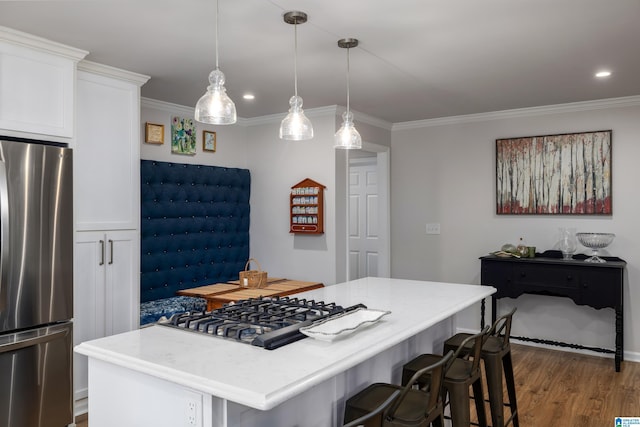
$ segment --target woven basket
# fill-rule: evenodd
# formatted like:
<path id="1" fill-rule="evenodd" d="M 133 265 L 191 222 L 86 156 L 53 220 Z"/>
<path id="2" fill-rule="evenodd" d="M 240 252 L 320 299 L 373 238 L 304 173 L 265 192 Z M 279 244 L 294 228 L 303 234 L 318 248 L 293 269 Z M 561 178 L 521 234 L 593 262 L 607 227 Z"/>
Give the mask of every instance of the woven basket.
<path id="1" fill-rule="evenodd" d="M 253 258 L 249 258 L 245 266 L 245 270 L 239 272 L 239 276 L 240 286 L 251 288 L 262 288 L 266 286 L 267 282 L 267 272 L 261 270 L 261 267 L 257 260 Z M 247 270 L 252 260 L 257 266 L 259 270 Z"/>

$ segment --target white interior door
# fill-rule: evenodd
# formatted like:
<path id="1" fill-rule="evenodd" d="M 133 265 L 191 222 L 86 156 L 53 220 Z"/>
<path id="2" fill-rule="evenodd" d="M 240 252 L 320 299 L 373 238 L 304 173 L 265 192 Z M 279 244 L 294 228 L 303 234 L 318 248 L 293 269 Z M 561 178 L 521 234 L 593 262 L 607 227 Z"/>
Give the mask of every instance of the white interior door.
<path id="1" fill-rule="evenodd" d="M 378 171 L 376 157 L 368 157 L 350 160 L 349 177 L 349 281 L 363 277 L 377 277 L 379 273 L 380 247 L 379 222 Z"/>

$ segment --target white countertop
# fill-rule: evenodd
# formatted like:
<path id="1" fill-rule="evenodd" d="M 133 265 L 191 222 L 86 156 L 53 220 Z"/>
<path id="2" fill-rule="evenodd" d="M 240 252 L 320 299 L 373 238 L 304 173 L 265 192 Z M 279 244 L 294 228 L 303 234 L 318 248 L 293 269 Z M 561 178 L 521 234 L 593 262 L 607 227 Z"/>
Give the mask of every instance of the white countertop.
<path id="1" fill-rule="evenodd" d="M 295 295 L 335 303 L 347 307 L 363 302 L 368 308 L 392 311 L 376 324 L 329 343 L 307 338 L 271 351 L 246 344 L 163 326 L 153 326 L 80 344 L 74 349 L 80 354 L 140 372 L 257 409 L 267 410 L 407 339 L 492 294 L 496 291 L 494 287 L 382 278 L 365 278 Z"/>

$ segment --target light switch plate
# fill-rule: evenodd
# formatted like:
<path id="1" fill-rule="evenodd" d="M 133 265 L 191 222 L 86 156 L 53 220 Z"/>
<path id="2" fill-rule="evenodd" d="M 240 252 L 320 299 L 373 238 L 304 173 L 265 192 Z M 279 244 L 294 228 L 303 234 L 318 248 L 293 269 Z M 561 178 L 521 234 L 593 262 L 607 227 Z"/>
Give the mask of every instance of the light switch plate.
<path id="1" fill-rule="evenodd" d="M 426 234 L 437 235 L 441 234 L 440 233 L 440 223 L 427 223 L 426 226 Z"/>

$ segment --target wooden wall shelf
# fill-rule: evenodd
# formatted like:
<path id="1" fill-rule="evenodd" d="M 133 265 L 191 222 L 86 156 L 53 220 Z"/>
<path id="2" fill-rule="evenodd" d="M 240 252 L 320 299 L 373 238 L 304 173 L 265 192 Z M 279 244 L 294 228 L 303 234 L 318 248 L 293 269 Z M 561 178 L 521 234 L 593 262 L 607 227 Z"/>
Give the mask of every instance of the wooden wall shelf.
<path id="1" fill-rule="evenodd" d="M 308 178 L 291 187 L 290 202 L 290 232 L 304 234 L 323 234 L 324 230 L 324 192 L 325 186 Z"/>

